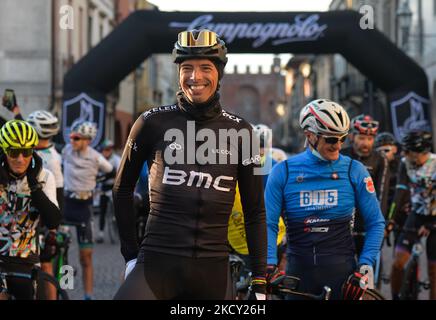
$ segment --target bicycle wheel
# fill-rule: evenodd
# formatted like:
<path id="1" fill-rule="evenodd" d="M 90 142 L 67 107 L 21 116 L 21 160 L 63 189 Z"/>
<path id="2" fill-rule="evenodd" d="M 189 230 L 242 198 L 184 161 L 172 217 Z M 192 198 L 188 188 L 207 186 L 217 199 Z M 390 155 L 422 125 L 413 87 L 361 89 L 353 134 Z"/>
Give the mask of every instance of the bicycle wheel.
<path id="1" fill-rule="evenodd" d="M 412 258 L 406 265 L 404 270 L 403 281 L 401 287 L 399 297 L 400 295 L 400 300 L 417 300 L 419 291 L 418 274 L 418 265 L 416 260 Z"/>
<path id="2" fill-rule="evenodd" d="M 362 300 L 386 300 L 386 298 L 378 291 L 374 289 L 367 289 L 364 295 L 363 294 Z"/>
<path id="3" fill-rule="evenodd" d="M 69 297 L 66 291 L 62 289 L 61 288 L 58 281 L 52 276 L 46 273 L 41 270 L 39 270 L 39 277 L 41 281 L 45 281 L 50 283 L 54 285 L 57 291 L 57 296 L 58 300 L 69 300 Z"/>

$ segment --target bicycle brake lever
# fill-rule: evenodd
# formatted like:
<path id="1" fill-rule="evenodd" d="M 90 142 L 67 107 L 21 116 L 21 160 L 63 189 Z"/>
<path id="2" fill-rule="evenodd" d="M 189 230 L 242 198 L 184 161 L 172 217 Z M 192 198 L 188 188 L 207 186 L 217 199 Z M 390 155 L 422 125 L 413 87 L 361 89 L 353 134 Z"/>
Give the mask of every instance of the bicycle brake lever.
<path id="1" fill-rule="evenodd" d="M 331 291 L 332 291 L 330 287 L 326 286 L 323 287 L 324 295 L 324 299 L 322 300 L 330 300 L 331 295 Z"/>

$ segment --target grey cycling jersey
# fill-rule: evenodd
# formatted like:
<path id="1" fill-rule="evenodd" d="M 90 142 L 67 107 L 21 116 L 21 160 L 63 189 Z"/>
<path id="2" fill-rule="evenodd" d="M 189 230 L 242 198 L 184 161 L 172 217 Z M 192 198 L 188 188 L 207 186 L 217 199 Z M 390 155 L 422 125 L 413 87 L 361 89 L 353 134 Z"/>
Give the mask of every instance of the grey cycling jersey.
<path id="1" fill-rule="evenodd" d="M 101 154 L 91 147 L 88 146 L 86 150 L 78 152 L 79 151 L 74 151 L 71 145 L 67 145 L 62 151 L 62 156 L 64 168 L 64 189 L 68 191 L 78 191 L 89 192 L 94 190 L 96 186 L 96 177 L 99 170 L 108 173 L 112 171 L 113 167 Z"/>

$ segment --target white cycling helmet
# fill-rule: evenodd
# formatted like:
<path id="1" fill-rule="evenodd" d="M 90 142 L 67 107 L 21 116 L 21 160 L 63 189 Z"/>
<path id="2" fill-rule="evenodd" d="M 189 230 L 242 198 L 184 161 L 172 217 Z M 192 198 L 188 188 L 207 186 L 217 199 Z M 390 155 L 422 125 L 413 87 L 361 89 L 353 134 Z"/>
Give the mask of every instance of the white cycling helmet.
<path id="1" fill-rule="evenodd" d="M 73 125 L 71 129 L 71 133 L 73 134 L 73 133 L 81 135 L 82 137 L 87 138 L 93 140 L 95 137 L 97 133 L 97 128 L 95 123 L 88 121 L 84 121 L 86 122 L 79 122 Z"/>
<path id="2" fill-rule="evenodd" d="M 300 127 L 304 130 L 310 131 L 316 134 L 329 135 L 342 135 L 348 133 L 350 124 L 350 120 L 348 114 L 342 106 L 334 102 L 327 99 L 318 99 L 311 102 L 302 108 L 299 119 Z"/>
<path id="3" fill-rule="evenodd" d="M 60 128 L 58 118 L 51 114 L 50 112 L 42 110 L 38 110 L 31 113 L 28 117 L 26 121 L 32 125 L 35 129 L 39 137 L 43 139 L 47 139 L 54 136 L 58 133 Z"/>
<path id="4" fill-rule="evenodd" d="M 252 125 L 255 133 L 260 141 L 261 145 L 261 147 L 271 147 L 272 143 L 272 130 L 266 125 L 262 124 L 258 124 L 256 125 Z"/>

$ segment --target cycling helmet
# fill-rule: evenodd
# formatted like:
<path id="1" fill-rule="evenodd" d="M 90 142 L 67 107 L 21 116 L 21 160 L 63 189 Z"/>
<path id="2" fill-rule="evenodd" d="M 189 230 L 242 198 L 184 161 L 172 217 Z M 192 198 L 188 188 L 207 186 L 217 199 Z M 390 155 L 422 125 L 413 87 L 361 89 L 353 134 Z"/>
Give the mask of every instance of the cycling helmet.
<path id="1" fill-rule="evenodd" d="M 339 104 L 327 99 L 317 99 L 304 106 L 301 111 L 299 120 L 300 126 L 303 130 L 307 130 L 313 132 L 314 134 L 327 135 L 342 135 L 348 133 L 350 122 L 348 115 L 344 108 Z"/>
<path id="2" fill-rule="evenodd" d="M 377 148 L 388 145 L 396 145 L 397 143 L 395 138 L 392 133 L 386 132 L 382 132 L 377 135 L 375 141 L 375 148 Z"/>
<path id="3" fill-rule="evenodd" d="M 272 132 L 270 128 L 266 125 L 262 124 L 258 124 L 256 125 L 252 125 L 255 133 L 260 141 L 260 147 L 263 148 L 267 147 L 271 147 L 272 143 Z"/>
<path id="4" fill-rule="evenodd" d="M 206 29 L 200 30 L 192 29 L 194 30 L 183 31 L 178 34 L 178 40 L 174 46 L 173 53 L 174 63 L 179 64 L 185 60 L 193 58 L 208 59 L 212 60 L 216 66 L 219 73 L 220 80 L 222 77 L 224 72 L 224 68 L 228 60 L 227 57 L 227 49 L 223 40 L 221 40 L 215 32 Z"/>
<path id="5" fill-rule="evenodd" d="M 370 115 L 366 115 L 362 114 L 353 118 L 351 121 L 351 128 L 354 133 L 356 133 L 366 135 L 371 135 L 375 136 L 377 133 L 379 126 L 379 122 L 374 120 Z"/>
<path id="6" fill-rule="evenodd" d="M 48 111 L 38 110 L 33 112 L 28 116 L 27 121 L 29 123 L 34 127 L 38 134 L 39 138 L 47 139 L 57 134 L 60 130 L 58 119 Z"/>
<path id="7" fill-rule="evenodd" d="M 11 148 L 18 148 L 29 149 L 33 148 L 37 146 L 39 141 L 37 132 L 28 122 L 21 120 L 10 120 L 4 124 L 0 130 L 0 144 L 4 151 L 5 150 Z"/>
<path id="8" fill-rule="evenodd" d="M 100 148 L 101 146 L 101 150 L 108 148 L 113 148 L 114 146 L 114 145 L 113 141 L 109 139 L 106 139 L 101 143 Z"/>
<path id="9" fill-rule="evenodd" d="M 418 152 L 417 153 L 430 151 L 432 146 L 432 136 L 430 132 L 422 131 L 409 131 L 403 138 L 401 142 L 403 149 L 407 151 Z"/>
<path id="10" fill-rule="evenodd" d="M 73 125 L 71 129 L 71 134 L 78 134 L 83 137 L 86 138 L 90 139 L 94 139 L 97 133 L 97 128 L 95 123 L 88 121 L 84 121 L 86 122 L 79 122 Z"/>

